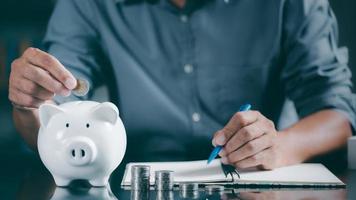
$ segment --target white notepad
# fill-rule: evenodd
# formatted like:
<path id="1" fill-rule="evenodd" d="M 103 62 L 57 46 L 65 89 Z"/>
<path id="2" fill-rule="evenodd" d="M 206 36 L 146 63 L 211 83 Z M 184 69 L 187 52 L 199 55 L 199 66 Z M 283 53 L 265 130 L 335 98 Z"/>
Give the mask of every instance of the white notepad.
<path id="1" fill-rule="evenodd" d="M 207 165 L 207 160 L 183 162 L 157 162 L 135 163 L 127 163 L 125 173 L 121 185 L 124 186 L 130 186 L 131 174 L 131 165 L 147 165 L 151 166 L 150 184 L 154 186 L 154 171 L 161 170 L 170 170 L 174 171 L 174 181 L 176 185 L 182 182 L 196 182 L 204 184 L 239 184 L 244 185 L 248 184 L 261 185 L 292 186 L 344 186 L 345 184 L 326 168 L 324 165 L 320 164 L 306 163 L 283 167 L 268 171 L 254 170 L 254 169 L 239 171 L 240 177 L 239 179 L 235 174 L 233 178 L 231 175 L 225 176 L 220 160 L 216 159 Z"/>

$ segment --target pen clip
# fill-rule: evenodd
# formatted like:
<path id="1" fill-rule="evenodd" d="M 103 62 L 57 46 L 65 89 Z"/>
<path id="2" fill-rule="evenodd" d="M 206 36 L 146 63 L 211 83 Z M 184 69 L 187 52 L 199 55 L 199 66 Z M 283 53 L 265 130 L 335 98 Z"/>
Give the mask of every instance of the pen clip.
<path id="1" fill-rule="evenodd" d="M 226 165 L 222 163 L 221 164 L 222 168 L 226 178 L 229 174 L 232 178 L 232 182 L 236 181 L 235 180 L 235 176 L 234 175 L 235 173 L 240 180 L 240 175 L 236 169 L 236 168 L 230 165 Z"/>

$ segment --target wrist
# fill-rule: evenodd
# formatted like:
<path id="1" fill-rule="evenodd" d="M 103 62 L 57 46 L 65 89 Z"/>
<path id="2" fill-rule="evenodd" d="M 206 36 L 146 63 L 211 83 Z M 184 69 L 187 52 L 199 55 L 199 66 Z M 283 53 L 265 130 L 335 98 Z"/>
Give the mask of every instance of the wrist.
<path id="1" fill-rule="evenodd" d="M 15 110 L 23 112 L 26 111 L 31 111 L 31 112 L 38 109 L 39 108 L 33 107 L 29 107 L 20 105 L 13 102 L 11 102 L 12 105 Z"/>
<path id="2" fill-rule="evenodd" d="M 308 159 L 308 156 L 304 150 L 302 146 L 303 145 L 298 142 L 298 140 L 293 133 L 288 130 L 281 130 L 283 131 L 278 131 L 277 142 L 277 147 L 279 150 L 283 155 L 281 159 L 282 159 L 282 165 L 287 166 L 285 165 L 290 165 L 294 164 L 301 163 Z"/>
<path id="3" fill-rule="evenodd" d="M 35 150 L 36 149 L 37 133 L 39 128 L 38 113 L 38 109 L 26 109 L 18 108 L 14 106 L 13 109 L 13 121 L 17 132 L 28 145 L 31 149 Z"/>

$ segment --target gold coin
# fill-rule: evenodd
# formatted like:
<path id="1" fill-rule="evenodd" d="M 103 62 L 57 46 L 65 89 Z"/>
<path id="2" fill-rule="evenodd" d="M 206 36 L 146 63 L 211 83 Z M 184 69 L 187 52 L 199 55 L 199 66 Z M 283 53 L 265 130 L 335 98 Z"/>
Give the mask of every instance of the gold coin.
<path id="1" fill-rule="evenodd" d="M 90 86 L 88 81 L 84 79 L 78 78 L 77 79 L 77 83 L 76 87 L 72 90 L 73 94 L 77 96 L 84 96 L 88 93 Z"/>

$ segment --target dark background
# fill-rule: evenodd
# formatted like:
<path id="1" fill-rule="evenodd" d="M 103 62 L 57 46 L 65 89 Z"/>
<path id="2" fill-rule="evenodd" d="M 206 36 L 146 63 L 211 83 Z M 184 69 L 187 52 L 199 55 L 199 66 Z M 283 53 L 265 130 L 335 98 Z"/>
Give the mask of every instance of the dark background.
<path id="1" fill-rule="evenodd" d="M 49 16 L 50 16 L 55 1 L 47 0 L 1 0 L 0 3 L 0 159 L 9 157 L 22 158 L 20 155 L 30 155 L 30 153 L 17 135 L 13 125 L 11 114 L 11 106 L 7 99 L 8 76 L 10 72 L 10 67 L 12 60 L 19 56 L 23 50 L 30 46 L 41 47 L 41 42 Z M 330 0 L 330 3 L 335 13 L 339 23 L 339 30 L 340 46 L 346 46 L 349 48 L 350 60 L 349 65 L 354 74 L 356 74 L 356 21 L 356 1 L 352 0 Z M 353 83 L 356 84 L 356 77 L 353 77 Z"/>

